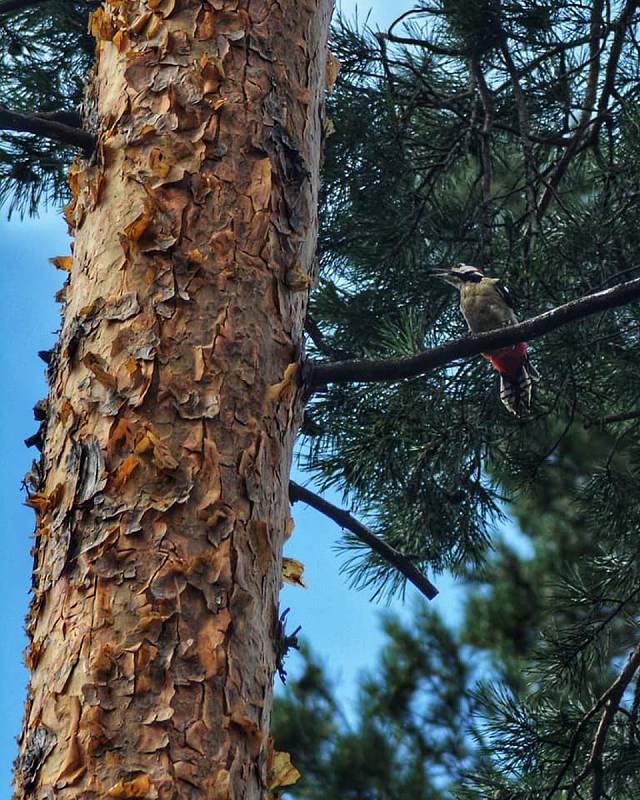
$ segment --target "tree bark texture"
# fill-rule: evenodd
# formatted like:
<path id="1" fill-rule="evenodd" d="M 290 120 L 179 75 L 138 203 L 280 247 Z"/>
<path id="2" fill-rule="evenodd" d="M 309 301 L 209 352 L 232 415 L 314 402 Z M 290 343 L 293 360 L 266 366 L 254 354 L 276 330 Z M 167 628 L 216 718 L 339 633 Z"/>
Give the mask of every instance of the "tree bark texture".
<path id="1" fill-rule="evenodd" d="M 42 459 L 31 474 L 29 503 L 37 513 L 33 599 L 28 618 L 30 682 L 16 770 L 16 798 L 207 798 L 211 800 L 264 798 L 278 781 L 268 729 L 277 646 L 282 544 L 292 528 L 287 491 L 292 445 L 301 414 L 299 377 L 303 324 L 316 249 L 316 211 L 331 0 L 208 0 L 114 0 L 91 17 L 98 53 L 88 103 L 98 143 L 92 161 L 75 163 L 70 174 L 73 200 L 64 213 L 75 234 L 73 256 L 53 260 L 69 272 L 60 342 L 49 365 L 50 385 Z"/>

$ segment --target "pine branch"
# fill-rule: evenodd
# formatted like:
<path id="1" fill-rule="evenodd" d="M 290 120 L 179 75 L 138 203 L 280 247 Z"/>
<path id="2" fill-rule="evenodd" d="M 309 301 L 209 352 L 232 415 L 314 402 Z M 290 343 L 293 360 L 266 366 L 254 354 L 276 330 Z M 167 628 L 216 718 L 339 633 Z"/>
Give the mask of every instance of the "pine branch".
<path id="1" fill-rule="evenodd" d="M 472 84 L 477 87 L 481 99 L 484 115 L 483 125 L 480 134 L 480 174 L 483 198 L 482 209 L 482 241 L 483 247 L 490 247 L 491 241 L 493 215 L 492 206 L 492 170 L 491 147 L 491 131 L 494 119 L 495 106 L 492 94 L 481 68 L 479 58 L 473 55 L 469 60 L 469 71 Z"/>
<path id="2" fill-rule="evenodd" d="M 463 57 L 464 52 L 436 45 L 425 39 L 418 39 L 413 37 L 399 36 L 388 32 L 386 33 L 380 32 L 375 35 L 380 40 L 385 40 L 394 43 L 424 48 L 437 55 L 448 57 Z"/>
<path id="3" fill-rule="evenodd" d="M 539 337 L 560 327 L 600 312 L 627 304 L 640 298 L 640 277 L 605 290 L 576 299 L 537 316 L 506 328 L 460 338 L 411 357 L 379 360 L 354 360 L 322 364 L 310 364 L 307 368 L 307 389 L 310 393 L 330 383 L 392 381 L 424 374 L 434 369 L 445 366 L 458 359 L 470 357 Z"/>
<path id="4" fill-rule="evenodd" d="M 613 24 L 615 31 L 608 61 L 605 72 L 605 78 L 597 108 L 599 120 L 593 127 L 591 134 L 591 141 L 596 141 L 598 131 L 606 115 L 609 100 L 615 88 L 615 81 L 621 56 L 625 34 L 637 9 L 640 4 L 640 0 L 627 0 L 620 14 Z"/>
<path id="5" fill-rule="evenodd" d="M 592 797 L 596 800 L 600 800 L 604 796 L 602 782 L 602 755 L 606 739 L 606 734 L 626 690 L 640 666 L 640 642 L 631 653 L 623 669 L 616 679 L 598 699 L 580 721 L 575 729 L 570 741 L 568 754 L 560 770 L 552 787 L 546 796 L 546 800 L 552 800 L 558 788 L 570 788 L 574 789 L 585 779 L 590 772 L 594 771 L 594 783 Z M 570 787 L 561 786 L 562 779 L 571 765 L 576 752 L 580 737 L 588 723 L 598 711 L 604 708 L 592 745 L 588 761 L 581 773 L 572 783 Z"/>
<path id="6" fill-rule="evenodd" d="M 289 496 L 292 503 L 299 501 L 306 503 L 334 521 L 341 527 L 348 530 L 407 578 L 424 596 L 431 600 L 437 596 L 439 590 L 404 556 L 377 536 L 368 528 L 358 521 L 348 512 L 332 504 L 318 495 L 290 480 L 289 487 Z"/>
<path id="7" fill-rule="evenodd" d="M 583 109 L 572 140 L 555 166 L 537 209 L 539 220 L 543 217 L 557 189 L 573 158 L 577 153 L 592 114 L 595 110 L 595 106 L 600 70 L 600 37 L 608 35 L 602 31 L 602 13 L 604 0 L 594 0 L 592 11 L 590 27 L 589 56 L 589 71 L 583 104 Z"/>
<path id="8" fill-rule="evenodd" d="M 307 313 L 304 326 L 305 331 L 319 352 L 330 358 L 340 357 L 341 352 L 330 346 L 326 341 L 317 323 L 310 313 Z"/>
<path id="9" fill-rule="evenodd" d="M 597 425 L 605 425 L 615 423 L 628 421 L 640 418 L 640 410 L 630 410 L 632 411 L 623 412 L 598 418 L 589 418 L 584 422 L 584 427 L 587 428 Z"/>
<path id="10" fill-rule="evenodd" d="M 511 78 L 518 117 L 520 141 L 524 159 L 526 182 L 527 213 L 529 220 L 529 236 L 525 254 L 528 261 L 533 252 L 539 231 L 539 226 L 536 191 L 535 185 L 536 179 L 535 160 L 531 137 L 529 111 L 526 99 L 509 46 L 506 34 L 501 29 L 501 49 L 507 70 Z"/>
<path id="11" fill-rule="evenodd" d="M 79 128 L 60 121 L 62 119 L 69 119 L 64 112 L 56 112 L 52 114 L 36 114 L 12 111 L 0 105 L 0 130 L 6 130 L 18 132 L 28 132 L 71 145 L 75 145 L 83 149 L 86 154 L 91 153 L 95 146 L 95 139 L 93 135 Z"/>
<path id="12" fill-rule="evenodd" d="M 456 56 L 460 57 L 466 55 L 461 51 L 455 50 L 435 45 L 427 40 L 411 37 L 399 36 L 393 33 L 393 29 L 402 21 L 409 16 L 416 14 L 423 16 L 428 13 L 433 13 L 424 8 L 418 8 L 407 11 L 402 14 L 392 22 L 387 32 L 379 32 L 375 35 L 379 42 L 386 40 L 393 43 L 404 44 L 425 48 L 438 55 L 445 56 Z"/>

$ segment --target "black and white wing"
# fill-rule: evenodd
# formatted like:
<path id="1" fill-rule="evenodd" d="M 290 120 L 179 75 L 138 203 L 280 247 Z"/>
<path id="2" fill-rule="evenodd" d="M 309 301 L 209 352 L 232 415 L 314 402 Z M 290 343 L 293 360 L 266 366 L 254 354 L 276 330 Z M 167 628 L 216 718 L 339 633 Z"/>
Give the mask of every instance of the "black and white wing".
<path id="1" fill-rule="evenodd" d="M 515 312 L 515 306 L 512 295 L 506 285 L 502 281 L 498 279 L 494 279 L 493 282 L 496 290 L 500 295 L 507 305 Z"/>

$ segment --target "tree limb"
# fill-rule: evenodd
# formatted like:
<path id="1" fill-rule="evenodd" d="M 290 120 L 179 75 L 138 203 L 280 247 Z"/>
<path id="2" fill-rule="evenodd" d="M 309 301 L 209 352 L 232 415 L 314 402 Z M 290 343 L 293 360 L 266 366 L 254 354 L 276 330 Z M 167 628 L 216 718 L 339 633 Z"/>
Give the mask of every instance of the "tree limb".
<path id="1" fill-rule="evenodd" d="M 555 166 L 538 206 L 538 220 L 543 217 L 553 197 L 555 192 L 579 147 L 583 136 L 595 107 L 598 84 L 600 73 L 600 56 L 601 52 L 600 39 L 608 35 L 608 31 L 603 32 L 602 15 L 604 0 L 594 0 L 592 8 L 589 45 L 589 71 L 585 93 L 583 109 L 572 140 Z"/>
<path id="2" fill-rule="evenodd" d="M 521 85 L 516 67 L 510 50 L 506 33 L 501 30 L 501 49 L 507 70 L 511 78 L 518 117 L 521 145 L 525 164 L 527 212 L 529 220 L 528 241 L 525 254 L 528 261 L 535 248 L 535 244 L 539 233 L 539 226 L 536 190 L 535 186 L 536 178 L 535 160 L 530 132 L 529 112 L 524 92 Z"/>
<path id="3" fill-rule="evenodd" d="M 591 770 L 593 774 L 593 787 L 592 796 L 593 800 L 601 800 L 604 794 L 603 777 L 603 766 L 602 762 L 607 733 L 624 694 L 624 693 L 640 666 L 640 643 L 631 653 L 622 671 L 618 677 L 605 693 L 604 709 L 596 731 L 588 761 L 581 775 L 576 782 L 576 786 Z"/>
<path id="4" fill-rule="evenodd" d="M 620 14 L 613 24 L 615 28 L 612 44 L 605 72 L 605 78 L 597 108 L 599 120 L 593 127 L 591 134 L 591 140 L 595 143 L 599 129 L 606 115 L 609 99 L 615 87 L 615 80 L 624 41 L 624 37 L 631 19 L 640 4 L 640 0 L 628 0 Z"/>
<path id="5" fill-rule="evenodd" d="M 472 84 L 476 86 L 481 99 L 484 115 L 483 125 L 480 134 L 480 158 L 482 191 L 483 195 L 482 212 L 482 242 L 485 247 L 489 247 L 491 242 L 492 224 L 493 218 L 491 193 L 492 179 L 491 140 L 491 132 L 494 116 L 494 105 L 493 98 L 482 71 L 479 58 L 474 55 L 469 58 L 469 71 Z"/>
<path id="6" fill-rule="evenodd" d="M 348 530 L 401 573 L 426 597 L 431 600 L 437 596 L 438 590 L 415 566 L 412 562 L 377 536 L 368 528 L 358 521 L 348 512 L 332 504 L 318 495 L 290 480 L 289 487 L 289 496 L 292 503 L 299 501 L 306 503 L 334 521 L 341 527 Z"/>
<path id="7" fill-rule="evenodd" d="M 631 653 L 622 671 L 611 685 L 597 700 L 582 718 L 574 730 L 569 745 L 568 754 L 550 790 L 545 796 L 545 800 L 552 800 L 572 762 L 581 736 L 589 722 L 598 711 L 604 707 L 603 713 L 597 728 L 587 764 L 580 774 L 571 784 L 571 788 L 575 788 L 582 782 L 592 769 L 596 766 L 596 773 L 594 777 L 594 791 L 599 788 L 598 784 L 602 774 L 598 770 L 595 762 L 602 757 L 602 752 L 606 737 L 606 733 L 626 689 L 640 666 L 640 642 Z M 601 798 L 601 794 L 595 797 Z"/>
<path id="8" fill-rule="evenodd" d="M 417 376 L 447 365 L 460 358 L 466 358 L 539 337 L 562 326 L 602 311 L 618 307 L 640 298 L 640 278 L 576 299 L 510 327 L 459 338 L 445 344 L 406 358 L 371 360 L 354 360 L 332 363 L 307 365 L 306 387 L 310 393 L 322 386 L 332 383 L 392 381 Z"/>
<path id="9" fill-rule="evenodd" d="M 640 410 L 633 410 L 631 411 L 623 412 L 598 418 L 588 418 L 583 427 L 588 428 L 597 425 L 604 425 L 628 421 L 640 418 Z"/>
<path id="10" fill-rule="evenodd" d="M 386 32 L 378 33 L 378 39 L 384 39 L 390 42 L 398 44 L 404 44 L 424 48 L 436 55 L 447 57 L 460 57 L 465 55 L 462 51 L 451 49 L 436 45 L 426 40 L 410 37 L 400 36 Z"/>
<path id="11" fill-rule="evenodd" d="M 379 32 L 377 35 L 378 41 L 385 40 L 395 43 L 404 44 L 425 48 L 438 55 L 445 56 L 461 56 L 465 54 L 460 51 L 438 46 L 433 44 L 429 41 L 412 37 L 399 36 L 393 33 L 393 29 L 402 21 L 407 17 L 414 14 L 423 15 L 430 13 L 426 9 L 418 8 L 407 11 L 402 14 L 392 22 L 387 32 Z"/>
<path id="12" fill-rule="evenodd" d="M 79 128 L 60 121 L 62 119 L 68 120 L 73 117 L 66 117 L 66 112 L 56 112 L 48 114 L 36 114 L 12 111 L 0 105 L 0 130 L 6 130 L 18 132 L 28 132 L 71 145 L 75 145 L 83 149 L 85 153 L 91 153 L 95 146 L 95 139 L 93 135 Z"/>
<path id="13" fill-rule="evenodd" d="M 304 325 L 304 329 L 315 346 L 320 353 L 329 358 L 339 357 L 344 354 L 329 345 L 326 341 L 317 323 L 310 313 L 307 313 Z"/>

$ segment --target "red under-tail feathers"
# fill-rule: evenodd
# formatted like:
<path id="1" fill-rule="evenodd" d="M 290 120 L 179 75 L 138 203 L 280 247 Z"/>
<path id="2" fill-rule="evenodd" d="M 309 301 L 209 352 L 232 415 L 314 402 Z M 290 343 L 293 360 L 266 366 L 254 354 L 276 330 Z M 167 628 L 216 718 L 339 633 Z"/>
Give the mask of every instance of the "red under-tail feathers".
<path id="1" fill-rule="evenodd" d="M 523 409 L 528 411 L 530 407 L 533 382 L 539 381 L 539 375 L 528 359 L 526 342 L 522 342 L 515 345 L 504 348 L 482 355 L 500 375 L 500 398 L 509 411 L 518 417 Z"/>

